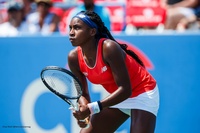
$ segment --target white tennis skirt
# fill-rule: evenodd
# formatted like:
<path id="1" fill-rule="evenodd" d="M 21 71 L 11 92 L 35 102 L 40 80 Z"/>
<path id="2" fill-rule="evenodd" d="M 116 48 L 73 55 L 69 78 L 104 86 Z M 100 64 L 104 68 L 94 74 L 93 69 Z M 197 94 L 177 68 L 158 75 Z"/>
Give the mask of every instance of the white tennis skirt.
<path id="1" fill-rule="evenodd" d="M 118 104 L 114 106 L 109 107 L 112 108 L 118 108 L 123 112 L 128 115 L 131 116 L 131 109 L 138 109 L 147 111 L 153 113 L 156 117 L 157 115 L 157 114 L 159 107 L 159 91 L 157 85 L 156 86 L 153 90 L 146 92 L 143 93 L 135 97 L 131 98 L 129 98 Z"/>

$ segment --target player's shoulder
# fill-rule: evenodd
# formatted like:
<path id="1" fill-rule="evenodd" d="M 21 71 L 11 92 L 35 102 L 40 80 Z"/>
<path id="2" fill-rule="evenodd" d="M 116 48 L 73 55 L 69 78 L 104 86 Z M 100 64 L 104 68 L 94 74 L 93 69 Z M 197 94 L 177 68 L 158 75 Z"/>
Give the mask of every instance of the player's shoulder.
<path id="1" fill-rule="evenodd" d="M 116 49 L 118 49 L 120 47 L 118 43 L 117 42 L 110 39 L 105 39 L 103 43 L 103 49 L 111 50 Z"/>
<path id="2" fill-rule="evenodd" d="M 122 52 L 122 50 L 119 44 L 116 42 L 112 40 L 108 39 L 106 39 L 103 43 L 103 48 L 102 46 L 103 50 L 103 53 L 104 59 L 109 58 L 115 58 L 117 54 L 121 54 Z"/>
<path id="3" fill-rule="evenodd" d="M 78 55 L 77 46 L 76 48 L 71 50 L 68 55 L 68 64 L 74 66 L 78 66 Z"/>
<path id="4" fill-rule="evenodd" d="M 69 52 L 68 57 L 72 58 L 77 57 L 78 53 L 78 47 L 77 47 L 73 49 Z"/>

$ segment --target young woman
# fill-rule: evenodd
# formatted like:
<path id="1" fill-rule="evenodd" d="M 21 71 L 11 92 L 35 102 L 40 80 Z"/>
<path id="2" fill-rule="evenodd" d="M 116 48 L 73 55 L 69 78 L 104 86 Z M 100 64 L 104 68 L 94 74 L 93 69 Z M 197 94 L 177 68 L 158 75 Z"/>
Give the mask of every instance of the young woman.
<path id="1" fill-rule="evenodd" d="M 83 85 L 83 95 L 79 101 L 81 110 L 72 112 L 75 118 L 76 118 L 79 125 L 83 129 L 79 132 L 84 133 L 112 133 L 123 123 L 130 117 L 131 121 L 130 129 L 131 133 L 153 133 L 155 128 L 157 111 L 159 106 L 159 95 L 157 85 L 153 77 L 149 74 L 144 65 L 137 55 L 133 51 L 127 50 L 127 46 L 124 44 L 119 44 L 113 37 L 105 26 L 100 17 L 95 12 L 89 11 L 82 11 L 73 17 L 69 25 L 70 30 L 69 34 L 69 38 L 72 44 L 76 48 L 71 51 L 68 56 L 68 64 L 71 71 L 76 75 Z M 100 84 L 111 94 L 107 97 L 99 101 L 91 103 L 86 78 L 92 83 L 96 84 Z M 88 128 L 83 128 L 87 126 L 87 122 L 81 121 L 86 118 L 90 118 Z"/>

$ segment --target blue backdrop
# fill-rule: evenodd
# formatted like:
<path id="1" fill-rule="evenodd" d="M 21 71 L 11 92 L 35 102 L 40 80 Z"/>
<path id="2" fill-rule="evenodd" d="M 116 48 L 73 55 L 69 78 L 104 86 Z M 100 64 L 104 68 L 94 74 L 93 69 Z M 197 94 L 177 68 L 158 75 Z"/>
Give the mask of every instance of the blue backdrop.
<path id="1" fill-rule="evenodd" d="M 68 40 L 68 36 L 53 35 L 51 36 L 18 37 L 8 38 L 0 38 L 0 107 L 0 133 L 77 133 L 79 129 L 68 108 L 69 106 L 63 101 L 50 92 L 45 87 L 39 78 L 41 69 L 48 65 L 55 65 L 65 67 L 67 62 L 67 53 L 73 48 Z M 200 107 L 199 103 L 200 99 L 199 78 L 200 72 L 198 68 L 200 64 L 200 33 L 195 34 L 179 34 L 157 35 L 136 35 L 132 36 L 120 35 L 115 35 L 116 39 L 130 43 L 144 58 L 146 63 L 150 64 L 148 68 L 149 72 L 156 78 L 160 90 L 160 107 L 157 119 L 156 133 L 198 133 L 200 117 L 199 113 Z M 93 102 L 108 95 L 101 89 L 101 86 L 94 85 L 89 83 L 89 86 Z M 115 133 L 128 133 L 130 120 L 127 120 Z"/>

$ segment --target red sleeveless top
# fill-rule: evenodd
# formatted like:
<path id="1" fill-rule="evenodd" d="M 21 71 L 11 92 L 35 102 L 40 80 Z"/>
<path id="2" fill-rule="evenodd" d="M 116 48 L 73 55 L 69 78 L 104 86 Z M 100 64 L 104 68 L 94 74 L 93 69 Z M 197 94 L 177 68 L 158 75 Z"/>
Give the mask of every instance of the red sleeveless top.
<path id="1" fill-rule="evenodd" d="M 77 47 L 78 57 L 79 62 L 79 66 L 81 71 L 88 79 L 91 83 L 96 84 L 101 84 L 109 93 L 113 93 L 114 91 L 118 89 L 118 87 L 115 82 L 112 74 L 111 69 L 108 65 L 105 64 L 102 58 L 103 58 L 102 52 L 103 42 L 106 38 L 103 38 L 99 40 L 98 44 L 96 60 L 95 66 L 93 67 L 92 68 L 87 65 L 83 57 L 83 55 L 81 47 Z M 131 97 L 133 97 L 138 96 L 138 95 L 147 91 L 152 90 L 155 88 L 156 84 L 156 82 L 153 77 L 149 74 L 147 70 L 137 63 L 132 57 L 127 54 L 126 55 L 125 62 L 128 70 L 130 79 L 131 81 L 132 89 L 132 93 Z"/>

